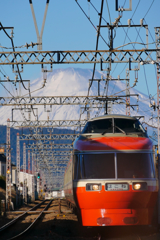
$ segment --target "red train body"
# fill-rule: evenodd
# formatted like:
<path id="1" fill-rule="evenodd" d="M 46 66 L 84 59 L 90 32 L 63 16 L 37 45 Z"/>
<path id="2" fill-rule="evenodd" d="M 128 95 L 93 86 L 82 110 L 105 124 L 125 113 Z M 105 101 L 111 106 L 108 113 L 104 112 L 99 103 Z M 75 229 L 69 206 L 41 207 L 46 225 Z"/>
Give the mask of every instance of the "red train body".
<path id="1" fill-rule="evenodd" d="M 81 134 L 74 143 L 73 157 L 66 168 L 64 180 L 64 188 L 66 199 L 76 206 L 82 221 L 82 226 L 103 226 L 138 225 L 147 225 L 151 224 L 154 208 L 156 204 L 158 193 L 158 182 L 155 176 L 152 147 L 152 143 L 140 123 L 136 118 L 119 115 L 107 115 L 102 117 L 91 119 L 86 125 Z"/>

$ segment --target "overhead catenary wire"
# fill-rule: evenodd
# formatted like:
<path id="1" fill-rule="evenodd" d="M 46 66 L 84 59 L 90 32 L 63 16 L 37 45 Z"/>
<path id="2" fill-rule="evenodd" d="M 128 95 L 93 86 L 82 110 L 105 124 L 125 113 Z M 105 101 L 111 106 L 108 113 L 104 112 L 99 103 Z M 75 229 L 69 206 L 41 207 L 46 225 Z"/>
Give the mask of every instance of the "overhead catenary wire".
<path id="1" fill-rule="evenodd" d="M 125 36 L 123 44 L 124 46 L 127 36 L 129 40 L 131 42 L 132 42 L 128 36 L 128 33 L 129 27 L 128 27 L 126 32 L 123 26 L 124 33 L 125 31 Z M 134 13 L 132 15 L 131 19 L 132 19 L 137 10 L 141 0 L 139 0 L 138 4 L 136 6 Z M 122 70 L 119 75 L 124 71 L 124 68 L 125 70 L 128 63 L 127 62 Z M 112 74 L 113 74 L 118 64 L 119 63 L 117 63 L 113 71 L 112 70 Z M 112 92 L 113 92 L 115 88 L 116 83 L 115 82 L 112 90 Z M 121 21 L 120 24 L 122 25 Z M 134 47 L 133 43 L 132 46 Z"/>
<path id="2" fill-rule="evenodd" d="M 155 0 L 153 0 L 145 15 L 144 18 L 146 17 L 150 10 Z"/>
<path id="3" fill-rule="evenodd" d="M 97 29 L 93 23 L 87 15 L 83 9 L 78 2 L 78 0 L 75 0 L 77 4 L 80 8 L 81 10 L 90 22 L 96 31 L 97 31 Z M 108 47 L 109 47 L 108 43 L 107 43 L 100 33 L 99 34 L 99 35 Z M 101 0 L 103 1 L 105 0 Z"/>
<path id="4" fill-rule="evenodd" d="M 111 25 L 111 19 L 110 12 L 109 8 L 108 1 L 106 0 L 106 3 L 108 12 L 110 23 Z"/>
<path id="5" fill-rule="evenodd" d="M 133 13 L 131 19 L 132 19 L 135 14 L 137 10 L 141 0 L 139 0 Z M 123 29 L 125 33 L 125 37 L 123 43 L 124 46 L 126 39 L 128 35 L 128 33 L 129 27 L 128 27 L 126 32 L 124 29 L 123 27 Z M 113 74 L 118 64 L 119 63 L 117 63 L 112 73 Z M 126 67 L 127 64 L 125 64 L 125 66 L 121 72 L 120 74 L 123 72 Z M 123 7 L 125 3 L 126 2 L 124 2 Z M 120 23 L 122 26 L 121 22 Z"/>
<path id="6" fill-rule="evenodd" d="M 99 39 L 100 33 L 100 28 L 102 19 L 103 9 L 104 0 L 101 1 L 101 6 L 100 15 L 99 22 L 98 33 L 96 43 L 96 51 L 98 50 Z M 95 72 L 96 64 L 95 62 L 94 65 L 93 70 L 92 77 L 88 90 L 88 94 L 89 96 L 89 92 L 93 82 Z M 96 56 L 97 56 L 97 52 L 96 52 Z M 107 45 L 109 46 L 108 43 Z"/>
<path id="7" fill-rule="evenodd" d="M 13 41 L 12 37 L 10 37 L 3 26 L 1 22 L 0 23 L 0 27 L 1 25 L 2 29 L 10 40 L 11 40 L 12 48 L 14 53 L 14 57 L 16 58 L 15 54 L 15 50 Z M 17 66 L 18 74 L 23 85 L 23 86 L 25 89 L 26 90 L 30 90 L 28 89 L 27 89 L 26 88 L 21 77 L 21 74 L 20 73 L 18 63 Z"/>
<path id="8" fill-rule="evenodd" d="M 103 37 L 100 35 L 100 29 L 102 17 L 103 9 L 104 0 L 101 0 L 101 8 L 100 12 L 99 16 L 100 14 L 99 20 L 99 24 L 97 35 L 96 46 L 96 50 L 98 49 L 99 37 L 99 36 Z M 94 65 L 93 69 L 91 82 L 89 84 L 87 96 L 89 96 L 89 92 L 91 88 L 93 81 L 95 72 L 96 64 L 95 62 Z M 75 0 L 85 15 L 89 20 L 91 23 L 91 21 L 85 13 L 84 11 L 79 4 L 77 0 Z M 85 112 L 86 108 L 86 105 L 83 112 L 83 113 L 80 114 L 80 118 L 81 120 L 81 115 Z M 106 42 L 105 40 L 105 43 L 107 44 L 108 48 L 109 46 Z M 97 29 L 94 27 L 96 30 L 97 32 Z M 97 57 L 97 53 L 96 51 L 96 55 Z"/>
<path id="9" fill-rule="evenodd" d="M 133 17 L 139 5 L 141 0 L 139 0 L 139 1 L 131 18 L 131 19 L 134 25 L 133 18 Z M 144 19 L 149 12 L 154 2 L 154 0 L 153 0 L 145 15 L 143 19 Z M 144 44 L 142 39 L 140 35 L 139 35 L 140 29 L 139 31 L 135 28 L 137 32 L 137 35 L 136 40 L 138 37 L 139 36 L 141 40 L 143 42 L 141 44 L 147 45 L 145 44 Z M 128 40 L 129 38 L 130 44 L 132 44 L 130 39 L 128 35 L 128 30 L 127 28 L 127 33 L 124 28 L 123 29 L 126 33 L 125 40 L 127 36 Z M 125 69 L 127 64 L 125 64 L 125 65 L 121 72 L 120 71 L 120 75 L 124 70 Z M 117 63 L 112 73 L 112 75 L 115 70 L 117 66 Z M 114 89 L 116 83 L 115 82 L 113 89 Z M 156 71 L 156 66 L 155 68 L 155 73 Z M 155 43 L 153 42 L 154 43 L 149 43 L 151 44 Z M 135 48 L 134 45 L 133 47 Z"/>
<path id="10" fill-rule="evenodd" d="M 10 91 L 0 82 L 0 83 L 10 95 L 14 98 L 15 98 L 14 95 L 12 95 Z"/>
<path id="11" fill-rule="evenodd" d="M 134 15 L 137 9 L 140 2 L 140 0 L 139 1 L 135 10 L 133 14 Z M 89 91 L 92 84 L 92 80 L 91 82 L 88 90 L 88 95 L 89 93 Z M 109 12 L 109 8 L 108 5 L 107 0 L 106 1 L 106 2 L 108 9 L 108 14 Z M 111 17 L 110 19 L 110 23 L 111 21 Z M 109 17 L 110 17 L 110 14 L 109 13 Z M 94 68 L 93 73 L 95 70 Z M 124 4 L 125 4 L 125 3 L 124 2 Z M 126 36 L 127 36 L 127 35 L 126 34 Z M 107 83 L 107 85 L 108 85 L 108 84 Z"/>
<path id="12" fill-rule="evenodd" d="M 99 12 L 90 0 L 91 7 L 92 6 L 95 10 L 99 15 Z M 102 18 L 105 22 L 107 25 L 108 23 L 105 19 L 105 17 L 104 19 L 102 15 Z"/>
<path id="13" fill-rule="evenodd" d="M 8 93 L 14 98 L 14 95 L 10 93 L 12 92 L 8 91 L 10 90 L 8 89 L 4 86 L 5 85 L 1 83 L 1 79 L 0 82 L 3 87 L 7 92 Z M 4 76 L 3 77 L 7 79 L 9 83 L 10 78 L 8 77 L 6 73 L 4 74 L 0 69 L 0 73 Z M 14 91 L 13 85 L 12 87 L 12 91 Z M 5 72 L 4 69 L 3 71 Z M 5 74 L 6 74 L 6 75 L 5 76 Z"/>
<path id="14" fill-rule="evenodd" d="M 145 66 L 143 64 L 144 75 L 147 88 L 148 96 L 149 100 L 150 98 L 149 89 L 146 75 Z M 151 101 L 151 100 L 150 99 L 150 101 Z"/>
<path id="15" fill-rule="evenodd" d="M 14 53 L 14 57 L 16 58 L 14 44 L 12 37 L 10 37 L 3 26 L 1 22 L 0 21 L 0 25 L 2 29 L 7 36 L 11 41 L 12 47 Z M 17 68 L 19 77 L 22 84 L 24 88 L 24 89 L 29 91 L 29 95 L 31 99 L 30 88 L 27 89 L 24 84 L 20 73 L 18 64 L 17 63 Z M 37 116 L 34 114 L 33 106 L 31 106 L 32 111 L 35 117 Z"/>
<path id="16" fill-rule="evenodd" d="M 124 7 L 122 8 L 124 8 L 126 1 L 127 0 L 124 0 L 124 2 L 122 6 Z"/>
<path id="17" fill-rule="evenodd" d="M 155 75 L 155 81 L 156 79 L 157 73 L 156 66 L 154 63 Z M 149 29 L 148 30 L 150 35 L 153 41 L 154 41 L 154 39 Z M 146 24 L 147 24 L 145 18 L 145 17 L 143 19 Z M 149 11 L 148 10 L 146 15 L 145 13 L 145 16 L 147 15 Z M 150 7 L 149 9 L 151 9 L 152 3 Z M 153 43 L 156 45 L 156 42 Z M 153 0 L 152 4 L 154 2 Z"/>
<path id="18" fill-rule="evenodd" d="M 147 78 L 144 65 L 143 66 L 144 73 L 146 85 L 147 86 L 148 98 L 150 99 L 150 103 L 151 102 L 149 90 L 147 79 Z M 138 39 L 138 35 L 143 43 L 143 40 L 139 34 L 141 29 L 141 27 L 138 32 L 137 28 L 135 28 L 137 32 L 137 37 Z M 153 0 L 146 14 L 144 15 L 146 16 L 151 8 L 151 7 L 153 4 L 154 0 Z M 132 19 L 133 25 L 134 23 Z"/>

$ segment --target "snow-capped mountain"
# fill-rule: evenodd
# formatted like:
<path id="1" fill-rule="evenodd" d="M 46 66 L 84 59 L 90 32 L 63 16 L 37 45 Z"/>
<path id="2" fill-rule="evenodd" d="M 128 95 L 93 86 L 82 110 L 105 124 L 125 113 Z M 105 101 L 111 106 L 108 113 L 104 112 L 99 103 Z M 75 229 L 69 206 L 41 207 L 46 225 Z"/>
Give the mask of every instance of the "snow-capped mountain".
<path id="1" fill-rule="evenodd" d="M 87 96 L 88 93 L 89 81 L 92 77 L 92 69 L 69 68 L 65 69 L 58 69 L 48 74 L 46 83 L 44 88 L 42 88 L 43 82 L 43 76 L 32 81 L 31 86 L 31 96 Z M 44 106 L 36 106 L 33 108 L 38 108 L 38 112 L 39 120 L 46 120 L 49 114 L 49 119 L 60 120 L 76 120 L 80 119 L 80 113 L 83 112 L 82 106 L 63 106 L 60 105 L 56 106 L 52 106 L 52 110 L 48 105 L 44 112 Z M 152 125 L 156 125 L 156 120 L 149 120 L 151 117 L 151 108 L 149 108 L 149 101 L 148 97 L 144 94 L 138 91 L 133 88 L 130 88 L 130 94 L 139 94 L 139 98 L 137 100 L 137 96 L 132 96 L 130 100 L 131 105 L 139 105 L 139 107 L 133 106 L 130 110 L 132 116 L 145 116 L 145 121 Z M 94 79 L 104 79 L 104 81 L 101 81 L 100 91 L 100 95 L 106 95 L 106 92 L 108 97 L 117 95 L 117 93 L 120 95 L 126 95 L 126 83 L 121 81 L 109 81 L 109 85 L 106 85 L 105 76 L 104 72 L 96 71 L 95 74 Z M 0 108 L 0 124 L 6 124 L 6 121 L 9 117 L 11 120 L 11 115 L 13 107 L 6 107 L 4 106 Z M 125 99 L 123 101 L 124 104 L 116 104 L 116 101 L 112 106 L 112 113 L 121 114 L 126 114 Z M 89 93 L 90 96 L 97 96 L 98 92 L 97 88 L 98 84 L 97 82 L 93 82 L 92 86 Z M 104 109 L 101 109 L 98 113 L 98 109 L 94 108 L 90 110 L 90 117 L 93 117 L 97 115 L 104 115 Z M 13 120 L 24 120 L 24 119 L 20 111 L 16 110 L 18 111 L 13 111 Z M 86 119 L 86 111 L 81 117 L 81 119 Z M 22 96 L 26 95 L 28 91 L 22 91 Z M 28 113 L 24 112 L 27 119 L 28 117 Z M 35 118 L 32 116 L 30 117 L 33 119 Z M 51 111 L 49 113 L 46 111 Z"/>

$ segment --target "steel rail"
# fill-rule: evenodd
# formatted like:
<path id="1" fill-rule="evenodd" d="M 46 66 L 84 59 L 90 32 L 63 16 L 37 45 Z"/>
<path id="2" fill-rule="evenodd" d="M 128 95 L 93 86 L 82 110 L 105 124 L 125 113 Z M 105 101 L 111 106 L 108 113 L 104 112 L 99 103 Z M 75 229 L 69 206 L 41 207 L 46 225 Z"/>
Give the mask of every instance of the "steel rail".
<path id="1" fill-rule="evenodd" d="M 0 232 L 1 232 L 12 225 L 13 224 L 20 218 L 22 217 L 30 211 L 32 211 L 33 210 L 44 202 L 46 201 L 44 200 L 43 202 L 39 203 L 35 206 L 27 211 L 23 212 L 23 214 L 22 214 L 8 223 L 4 225 L 4 226 L 0 228 Z"/>
<path id="2" fill-rule="evenodd" d="M 17 239 L 21 237 L 29 231 L 38 220 L 44 212 L 45 210 L 46 212 L 46 210 L 50 205 L 53 200 L 51 200 L 47 205 L 41 212 L 31 225 L 29 227 L 19 234 L 7 240 L 10 240 Z"/>
<path id="3" fill-rule="evenodd" d="M 47 209 L 48 208 L 53 200 L 50 201 L 47 205 L 42 211 L 36 211 L 36 212 L 32 210 L 36 210 L 34 209 L 37 208 L 45 202 L 47 201 L 45 200 L 43 201 L 37 205 L 25 212 L 5 225 L 4 226 L 0 228 L 0 232 L 2 232 L 11 226 L 15 223 L 21 218 L 24 216 L 33 212 L 35 215 L 35 213 L 39 213 L 40 212 L 40 213 L 36 219 L 34 221 L 29 227 L 19 234 L 13 237 L 8 239 L 9 240 L 13 239 L 17 239 L 21 237 L 29 231 L 41 216 L 44 212 L 45 214 Z"/>
<path id="4" fill-rule="evenodd" d="M 0 228 L 0 232 L 4 231 L 4 230 L 12 225 L 19 219 L 28 213 L 28 212 L 33 210 L 37 207 L 40 207 L 38 206 L 42 204 L 46 201 L 44 199 L 44 201 L 38 204 L 32 208 L 24 212 L 22 213 L 24 214 L 22 214 L 16 218 L 11 221 Z"/>

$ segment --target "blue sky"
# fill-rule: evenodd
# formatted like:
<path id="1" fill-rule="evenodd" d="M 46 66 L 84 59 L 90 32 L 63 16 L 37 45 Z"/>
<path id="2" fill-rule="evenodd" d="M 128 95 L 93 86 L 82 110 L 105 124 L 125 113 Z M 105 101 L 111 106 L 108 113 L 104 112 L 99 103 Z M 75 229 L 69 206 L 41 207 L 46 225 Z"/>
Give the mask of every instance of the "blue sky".
<path id="1" fill-rule="evenodd" d="M 96 31 L 79 7 L 75 0 L 50 0 L 43 36 L 43 51 L 64 50 L 95 50 L 96 44 Z M 37 38 L 32 16 L 30 7 L 29 0 L 6 0 L 0 2 L 1 15 L 0 20 L 4 27 L 14 27 L 14 42 L 15 46 L 20 46 L 32 42 L 37 43 Z M 149 43 L 155 42 L 155 36 L 154 27 L 160 26 L 160 17 L 159 12 L 160 4 L 160 0 L 132 0 L 132 11 L 124 11 L 121 20 L 121 24 L 127 24 L 127 19 L 132 18 L 131 24 L 140 24 L 140 19 L 144 19 L 144 23 L 149 25 Z M 156 71 L 154 65 L 141 66 L 139 73 L 138 74 L 138 81 L 136 89 L 148 95 L 148 94 L 155 95 L 157 90 L 156 77 Z M 125 29 L 119 28 L 115 30 L 114 48 L 132 41 L 133 42 L 146 42 L 146 31 L 142 28 L 136 28 Z M 99 17 L 93 6 L 99 11 L 100 11 L 101 0 L 91 0 L 92 5 L 86 0 L 78 0 L 78 2 L 81 6 L 94 25 L 97 26 L 99 21 Z M 115 11 L 115 0 L 105 0 L 104 4 L 103 19 L 102 24 L 104 25 L 106 20 L 109 23 L 114 21 L 118 16 L 118 12 Z M 40 33 L 46 4 L 46 0 L 32 0 L 39 30 Z M 24 70 L 22 74 L 22 79 L 30 79 L 31 81 L 41 76 L 41 65 L 28 66 L 24 65 Z M 117 78 L 119 74 L 121 78 L 125 78 L 126 73 L 124 69 L 128 67 L 123 64 L 113 64 L 111 74 L 113 78 Z M 3 75 L 7 75 L 13 80 L 15 75 L 12 71 L 10 66 L 0 66 L 0 76 L 3 80 Z M 0 45 L 6 47 L 11 47 L 11 42 L 1 30 L 0 32 Z M 93 64 L 74 64 L 72 67 L 87 68 L 93 69 Z M 101 30 L 101 34 L 107 43 L 109 42 L 108 35 L 108 30 L 105 28 Z M 118 0 L 120 7 L 128 8 L 129 4 L 129 0 Z M 99 43 L 99 49 L 108 49 L 107 45 L 100 38 Z M 71 65 L 60 64 L 62 65 L 54 65 L 52 69 L 70 67 Z M 130 84 L 132 85 L 135 78 L 134 71 L 131 71 L 130 76 Z M 149 49 L 155 49 L 155 44 L 150 44 Z M 123 49 L 133 49 L 132 45 L 129 45 Z M 17 51 L 26 51 L 26 48 L 18 48 Z M 37 50 L 37 46 L 33 49 L 29 47 L 28 51 Z M 140 48 L 143 46 L 137 44 L 134 48 Z M 0 93 L 4 93 L 4 89 L 0 87 Z M 100 70 L 100 66 L 97 64 L 96 69 Z M 7 51 L 2 47 L 0 51 Z M 109 11 L 108 10 L 106 2 L 108 3 Z M 153 56 L 154 60 L 156 58 L 154 54 Z M 10 34 L 10 30 L 6 31 Z"/>

